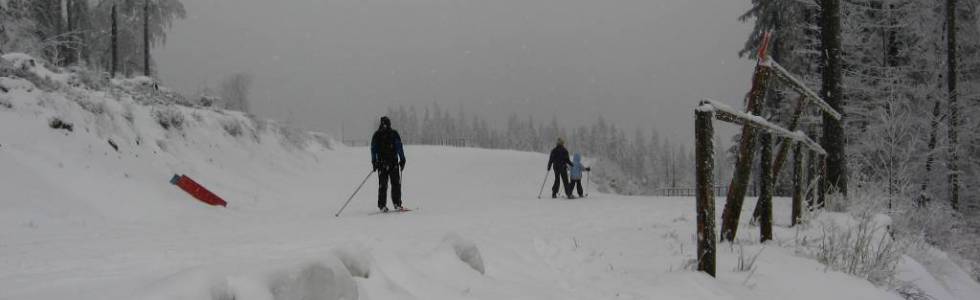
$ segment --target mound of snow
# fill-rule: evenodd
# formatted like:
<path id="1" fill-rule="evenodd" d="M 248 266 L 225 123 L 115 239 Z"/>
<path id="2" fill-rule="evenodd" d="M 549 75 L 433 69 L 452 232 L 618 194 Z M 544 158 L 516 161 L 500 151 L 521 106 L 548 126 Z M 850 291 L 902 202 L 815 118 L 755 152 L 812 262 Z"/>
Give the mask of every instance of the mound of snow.
<path id="1" fill-rule="evenodd" d="M 485 274 L 486 272 L 483 260 L 479 250 L 476 245 L 472 242 L 463 238 L 457 234 L 451 233 L 445 236 L 443 240 L 444 244 L 451 248 L 459 259 L 481 274 Z"/>
<path id="2" fill-rule="evenodd" d="M 30 72 L 41 78 L 64 84 L 66 84 L 75 77 L 71 73 L 61 73 L 55 72 L 46 67 L 43 62 L 27 54 L 21 53 L 8 53 L 1 56 L 3 60 L 8 61 L 14 68 Z"/>
<path id="3" fill-rule="evenodd" d="M 336 249 L 332 252 L 345 266 L 352 276 L 362 278 L 369 278 L 371 274 L 372 262 L 371 258 L 368 255 L 368 250 L 360 246 L 349 245 L 345 247 Z"/>
<path id="4" fill-rule="evenodd" d="M 253 266 L 244 265 L 203 267 L 178 273 L 164 280 L 152 284 L 144 289 L 137 297 L 143 299 L 259 299 L 294 300 L 318 299 L 327 300 L 358 300 L 358 290 L 353 278 L 341 262 L 336 257 L 328 256 L 319 259 L 299 262 L 284 262 Z"/>

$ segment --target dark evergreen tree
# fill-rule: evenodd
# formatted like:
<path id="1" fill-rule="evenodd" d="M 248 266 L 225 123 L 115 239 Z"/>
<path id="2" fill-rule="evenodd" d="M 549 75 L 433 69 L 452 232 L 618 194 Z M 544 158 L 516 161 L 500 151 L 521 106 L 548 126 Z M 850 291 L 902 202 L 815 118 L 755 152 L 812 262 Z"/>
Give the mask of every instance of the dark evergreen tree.
<path id="1" fill-rule="evenodd" d="M 830 106 L 846 117 L 844 109 L 844 97 L 842 85 L 843 74 L 842 65 L 841 35 L 840 0 L 821 0 L 821 16 L 820 20 L 821 40 L 821 52 L 823 56 L 822 73 L 822 85 L 821 94 Z M 838 193 L 847 195 L 847 162 L 845 150 L 845 136 L 843 124 L 827 114 L 823 115 L 823 133 L 822 146 L 827 152 L 827 175 L 825 186 Z"/>

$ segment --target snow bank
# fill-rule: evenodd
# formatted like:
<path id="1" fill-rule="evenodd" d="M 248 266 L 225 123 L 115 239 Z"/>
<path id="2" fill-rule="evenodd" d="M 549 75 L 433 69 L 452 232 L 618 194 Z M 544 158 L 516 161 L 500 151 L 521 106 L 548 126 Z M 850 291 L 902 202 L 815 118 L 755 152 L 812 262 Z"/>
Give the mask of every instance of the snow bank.
<path id="1" fill-rule="evenodd" d="M 452 233 L 446 235 L 443 240 L 444 244 L 453 249 L 457 257 L 462 261 L 481 274 L 485 274 L 486 272 L 483 260 L 479 250 L 476 245 L 472 242 L 463 238 L 457 234 Z"/>
<path id="2" fill-rule="evenodd" d="M 358 299 L 358 290 L 353 278 L 345 266 L 336 257 L 328 256 L 319 259 L 301 262 L 284 262 L 280 265 L 240 266 L 214 266 L 182 272 L 162 281 L 154 283 L 136 297 L 143 299 L 239 299 L 243 300 L 254 299 L 298 300 L 311 299 L 334 300 L 351 300 Z"/>
<path id="3" fill-rule="evenodd" d="M 161 92 L 150 78 L 115 79 L 116 89 L 92 90 L 81 86 L 59 85 L 52 90 L 39 89 L 33 81 L 42 79 L 0 75 L 0 85 L 6 92 L 0 93 L 0 144 L 10 167 L 23 170 L 23 174 L 1 173 L 5 177 L 38 175 L 32 181 L 58 187 L 48 194 L 19 190 L 0 200 L 0 204 L 13 205 L 22 197 L 57 199 L 65 194 L 74 195 L 71 199 L 53 200 L 69 207 L 85 207 L 70 215 L 74 223 L 106 218 L 135 221 L 170 221 L 170 216 L 162 212 L 187 211 L 187 216 L 201 213 L 194 202 L 165 181 L 174 174 L 187 174 L 236 206 L 243 208 L 250 207 L 254 186 L 261 186 L 261 176 L 234 175 L 239 172 L 258 173 L 271 167 L 261 157 L 292 156 L 290 164 L 307 165 L 323 156 L 335 146 L 329 135 L 287 128 L 274 122 L 257 120 L 242 113 L 177 104 L 171 100 L 174 95 Z M 64 223 L 66 218 L 54 218 L 10 210 L 1 210 L 0 223 Z M 70 76 L 48 70 L 32 58 L 22 54 L 6 54 L 3 58 L 40 75 L 62 79 Z M 247 161 L 255 161 L 232 171 L 227 166 Z M 113 178 L 120 178 L 127 184 L 120 184 Z"/>

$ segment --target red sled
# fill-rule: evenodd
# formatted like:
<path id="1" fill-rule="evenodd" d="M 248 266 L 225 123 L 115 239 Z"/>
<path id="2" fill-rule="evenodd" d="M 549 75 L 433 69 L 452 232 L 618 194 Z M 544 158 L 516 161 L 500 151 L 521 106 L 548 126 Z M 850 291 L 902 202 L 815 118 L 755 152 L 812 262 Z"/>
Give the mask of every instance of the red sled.
<path id="1" fill-rule="evenodd" d="M 228 203 L 202 186 L 201 185 L 185 175 L 177 175 L 175 174 L 169 182 L 177 186 L 200 201 L 213 206 L 219 206 L 226 207 Z"/>

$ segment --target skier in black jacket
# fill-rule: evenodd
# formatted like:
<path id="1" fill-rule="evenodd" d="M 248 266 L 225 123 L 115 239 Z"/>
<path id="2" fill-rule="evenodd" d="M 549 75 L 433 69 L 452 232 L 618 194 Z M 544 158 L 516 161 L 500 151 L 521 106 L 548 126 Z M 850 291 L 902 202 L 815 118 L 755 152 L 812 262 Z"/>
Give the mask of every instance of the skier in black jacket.
<path id="1" fill-rule="evenodd" d="M 552 198 L 557 198 L 558 189 L 561 183 L 565 188 L 565 194 L 569 199 L 573 199 L 574 197 L 571 192 L 571 187 L 569 184 L 567 167 L 573 165 L 569 158 L 569 154 L 564 145 L 564 139 L 559 138 L 556 146 L 551 152 L 547 168 L 550 170 L 554 167 L 555 179 L 552 189 Z"/>
<path id="2" fill-rule="evenodd" d="M 388 211 L 386 203 L 388 183 L 390 182 L 392 190 L 391 195 L 392 201 L 395 210 L 403 210 L 401 199 L 401 192 L 400 171 L 404 169 L 406 163 L 402 142 L 398 132 L 392 129 L 390 119 L 386 116 L 381 118 L 379 129 L 374 133 L 371 143 L 371 153 L 373 170 L 378 172 L 379 184 L 378 207 L 383 213 Z"/>

